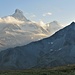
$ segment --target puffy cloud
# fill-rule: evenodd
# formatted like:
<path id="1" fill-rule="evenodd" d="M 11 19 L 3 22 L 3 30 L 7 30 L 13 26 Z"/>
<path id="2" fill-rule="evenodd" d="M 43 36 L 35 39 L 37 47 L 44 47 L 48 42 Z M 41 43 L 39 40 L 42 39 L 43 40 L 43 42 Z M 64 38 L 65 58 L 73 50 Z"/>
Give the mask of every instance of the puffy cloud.
<path id="1" fill-rule="evenodd" d="M 6 23 L 10 24 L 8 23 L 15 24 L 23 24 L 24 22 L 25 21 L 21 21 L 19 20 L 14 18 L 14 17 L 9 16 L 5 18 L 0 18 L 0 23 Z"/>
<path id="2" fill-rule="evenodd" d="M 49 12 L 48 13 L 44 13 L 43 16 L 49 16 L 53 14 Z"/>
<path id="3" fill-rule="evenodd" d="M 31 18 L 35 18 L 37 16 L 35 15 L 31 15 Z"/>
<path id="4" fill-rule="evenodd" d="M 41 21 L 36 23 L 42 27 L 42 28 L 46 30 L 48 26 L 41 20 L 39 20 Z"/>

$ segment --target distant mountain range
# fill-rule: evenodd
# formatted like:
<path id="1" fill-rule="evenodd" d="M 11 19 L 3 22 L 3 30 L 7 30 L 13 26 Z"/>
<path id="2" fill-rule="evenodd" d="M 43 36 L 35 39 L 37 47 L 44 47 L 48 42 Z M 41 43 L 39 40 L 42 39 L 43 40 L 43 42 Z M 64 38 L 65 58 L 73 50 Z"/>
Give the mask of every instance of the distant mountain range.
<path id="1" fill-rule="evenodd" d="M 1 70 L 4 69 L 2 70 L 7 69 L 5 70 L 10 69 L 23 69 L 38 68 L 46 68 L 58 66 L 64 65 L 75 64 L 75 24 L 73 21 L 70 25 L 60 30 L 50 37 L 40 40 L 36 42 L 33 42 L 27 45 L 15 47 L 16 48 L 10 48 L 6 50 L 0 52 L 0 68 Z"/>
<path id="2" fill-rule="evenodd" d="M 54 21 L 48 24 L 44 24 L 41 20 L 41 22 L 33 22 L 29 20 L 24 16 L 22 11 L 18 9 L 16 9 L 14 14 L 0 18 L 0 50 L 6 49 L 9 48 L 13 48 L 13 47 L 25 45 L 33 41 L 37 41 L 50 36 L 60 29 L 63 27 L 60 25 L 60 23 L 59 25 L 57 21 Z"/>

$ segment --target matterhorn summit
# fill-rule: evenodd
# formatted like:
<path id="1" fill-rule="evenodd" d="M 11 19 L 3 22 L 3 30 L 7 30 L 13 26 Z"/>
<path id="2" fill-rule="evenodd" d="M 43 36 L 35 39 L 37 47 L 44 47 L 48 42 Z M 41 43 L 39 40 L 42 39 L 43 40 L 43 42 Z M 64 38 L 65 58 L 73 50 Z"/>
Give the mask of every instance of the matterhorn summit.
<path id="1" fill-rule="evenodd" d="M 14 14 L 11 16 L 19 20 L 26 21 L 26 22 L 30 20 L 27 20 L 22 11 L 18 9 L 16 9 Z"/>

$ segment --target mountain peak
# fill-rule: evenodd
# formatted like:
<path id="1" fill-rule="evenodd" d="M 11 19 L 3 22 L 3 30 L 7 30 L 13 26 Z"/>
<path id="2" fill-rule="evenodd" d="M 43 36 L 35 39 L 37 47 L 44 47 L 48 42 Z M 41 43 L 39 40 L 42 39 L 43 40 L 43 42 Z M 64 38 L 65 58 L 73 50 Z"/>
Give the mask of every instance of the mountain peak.
<path id="1" fill-rule="evenodd" d="M 28 20 L 27 20 L 22 11 L 18 9 L 16 9 L 14 14 L 11 16 L 19 20 L 24 21 L 30 21 Z"/>
<path id="2" fill-rule="evenodd" d="M 16 14 L 20 13 L 18 14 L 23 14 L 23 12 L 21 10 L 17 9 L 15 11 Z"/>
<path id="3" fill-rule="evenodd" d="M 49 24 L 52 24 L 58 25 L 60 24 L 56 21 L 54 21 Z"/>
<path id="4" fill-rule="evenodd" d="M 75 32 L 75 22 L 72 22 L 69 26 L 70 31 L 74 30 Z"/>
<path id="5" fill-rule="evenodd" d="M 75 22 L 72 22 L 69 26 L 68 24 L 69 28 L 74 29 L 75 29 Z"/>
<path id="6" fill-rule="evenodd" d="M 75 24 L 75 22 L 72 22 L 71 25 Z"/>

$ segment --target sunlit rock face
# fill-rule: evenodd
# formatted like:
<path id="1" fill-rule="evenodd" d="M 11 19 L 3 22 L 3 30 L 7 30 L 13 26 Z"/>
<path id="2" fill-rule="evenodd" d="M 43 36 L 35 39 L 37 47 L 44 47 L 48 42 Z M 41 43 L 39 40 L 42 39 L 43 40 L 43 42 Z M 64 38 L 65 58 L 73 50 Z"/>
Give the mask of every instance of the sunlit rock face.
<path id="1" fill-rule="evenodd" d="M 2 50 L 8 48 L 19 46 L 25 45 L 31 42 L 40 40 L 47 37 L 51 36 L 54 32 L 54 30 L 56 31 L 57 30 L 61 28 L 57 27 L 57 29 L 54 29 L 52 27 L 53 26 L 49 27 L 51 24 L 49 26 L 47 25 L 43 22 L 42 21 L 38 22 L 33 22 L 29 20 L 24 16 L 22 11 L 18 9 L 16 9 L 14 14 L 4 17 L 0 18 L 0 50 Z M 54 24 L 56 24 L 55 22 Z M 53 31 L 51 30 L 53 29 Z"/>

